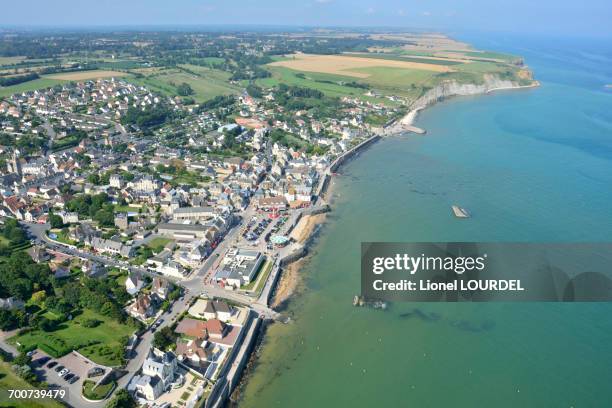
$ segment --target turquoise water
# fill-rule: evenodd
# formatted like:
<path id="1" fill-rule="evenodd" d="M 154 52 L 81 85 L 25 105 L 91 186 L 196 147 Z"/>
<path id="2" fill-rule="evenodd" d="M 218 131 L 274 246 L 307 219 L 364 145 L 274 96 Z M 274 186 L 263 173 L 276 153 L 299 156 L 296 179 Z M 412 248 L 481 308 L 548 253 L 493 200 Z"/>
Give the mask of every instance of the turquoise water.
<path id="1" fill-rule="evenodd" d="M 245 389 L 242 407 L 385 406 L 444 407 L 609 407 L 612 400 L 612 304 L 395 304 L 386 312 L 351 307 L 352 296 L 360 291 L 359 253 L 361 241 L 610 241 L 612 237 L 612 93 L 602 87 L 612 81 L 612 48 L 603 43 L 533 39 L 476 39 L 477 46 L 522 54 L 543 84 L 539 89 L 504 92 L 486 96 L 454 99 L 424 111 L 417 124 L 429 131 L 426 136 L 396 136 L 377 143 L 344 168 L 335 182 L 334 210 L 314 249 L 314 255 L 303 270 L 306 288 L 288 307 L 295 321 L 288 325 L 274 325 L 267 333 L 258 364 Z M 454 203 L 470 209 L 472 220 L 453 219 L 450 208 Z"/>

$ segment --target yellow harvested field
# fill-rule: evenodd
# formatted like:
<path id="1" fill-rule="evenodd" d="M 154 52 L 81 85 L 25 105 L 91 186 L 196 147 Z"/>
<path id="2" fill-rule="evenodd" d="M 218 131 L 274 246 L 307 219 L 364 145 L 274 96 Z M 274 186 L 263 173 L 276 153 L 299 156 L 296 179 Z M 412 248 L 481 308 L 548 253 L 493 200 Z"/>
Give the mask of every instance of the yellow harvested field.
<path id="1" fill-rule="evenodd" d="M 358 57 L 342 55 L 323 55 L 295 54 L 291 60 L 278 61 L 270 64 L 272 66 L 276 66 L 288 68 L 300 71 L 325 73 L 348 76 L 359 78 L 368 78 L 371 74 L 351 71 L 364 68 L 385 67 L 411 69 L 423 70 L 437 72 L 449 72 L 453 71 L 450 67 L 442 65 L 412 62 Z"/>
<path id="2" fill-rule="evenodd" d="M 127 73 L 117 71 L 95 70 L 87 71 L 71 72 L 54 74 L 45 76 L 47 78 L 54 79 L 71 81 L 75 81 L 93 79 L 115 77 L 119 77 L 126 76 Z"/>

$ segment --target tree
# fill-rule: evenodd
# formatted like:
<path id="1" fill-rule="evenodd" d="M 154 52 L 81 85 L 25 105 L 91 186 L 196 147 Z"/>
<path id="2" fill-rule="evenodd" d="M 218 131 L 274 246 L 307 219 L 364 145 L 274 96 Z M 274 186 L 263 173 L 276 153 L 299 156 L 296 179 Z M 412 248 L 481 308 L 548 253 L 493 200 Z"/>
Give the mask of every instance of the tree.
<path id="1" fill-rule="evenodd" d="M 29 365 L 33 359 L 25 353 L 21 353 L 16 357 L 14 358 L 13 363 L 14 364 L 20 366 Z"/>
<path id="2" fill-rule="evenodd" d="M 126 389 L 120 389 L 115 393 L 115 397 L 106 405 L 106 408 L 136 408 L 137 404 L 133 398 Z"/>
<path id="3" fill-rule="evenodd" d="M 7 331 L 12 330 L 18 327 L 19 323 L 18 319 L 16 315 L 13 311 L 5 309 L 0 309 L 0 330 Z"/>
<path id="4" fill-rule="evenodd" d="M 99 223 L 101 227 L 110 227 L 114 226 L 114 215 L 113 211 L 105 210 L 100 210 L 94 215 L 93 219 Z"/>
<path id="5" fill-rule="evenodd" d="M 183 96 L 188 96 L 193 94 L 194 92 L 192 88 L 189 84 L 183 82 L 177 87 L 177 91 L 178 95 Z"/>
<path id="6" fill-rule="evenodd" d="M 62 228 L 64 224 L 63 221 L 62 217 L 51 212 L 49 214 L 49 222 L 52 228 L 57 229 Z"/>
<path id="7" fill-rule="evenodd" d="M 35 304 L 39 306 L 40 306 L 45 302 L 46 296 L 46 292 L 43 290 L 35 292 L 34 292 L 31 297 L 31 301 Z"/>
<path id="8" fill-rule="evenodd" d="M 177 335 L 168 325 L 155 333 L 153 341 L 154 346 L 160 349 L 166 349 L 176 341 Z"/>
<path id="9" fill-rule="evenodd" d="M 10 218 L 6 220 L 2 233 L 3 233 L 4 237 L 16 244 L 22 243 L 26 241 L 27 237 L 25 233 L 21 227 L 16 219 Z"/>
<path id="10" fill-rule="evenodd" d="M 88 183 L 89 182 L 95 185 L 99 185 L 100 183 L 100 176 L 96 173 L 92 173 L 87 176 Z"/>

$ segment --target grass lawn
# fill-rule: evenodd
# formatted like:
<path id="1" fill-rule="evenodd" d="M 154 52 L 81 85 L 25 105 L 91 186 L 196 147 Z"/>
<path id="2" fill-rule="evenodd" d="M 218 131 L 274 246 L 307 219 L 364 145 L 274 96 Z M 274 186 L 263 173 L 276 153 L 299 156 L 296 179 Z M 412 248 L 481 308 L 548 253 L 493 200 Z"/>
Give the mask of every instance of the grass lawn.
<path id="1" fill-rule="evenodd" d="M 252 290 L 256 293 L 259 293 L 263 288 L 267 279 L 270 274 L 273 265 L 270 260 L 266 260 L 266 261 L 260 268 L 256 275 L 256 279 L 241 288 L 241 289 L 246 290 Z"/>
<path id="2" fill-rule="evenodd" d="M 14 344 L 18 343 L 25 347 L 37 346 L 55 357 L 64 355 L 75 349 L 98 364 L 112 366 L 121 365 L 123 352 L 117 354 L 117 350 L 122 350 L 121 338 L 133 334 L 136 328 L 116 321 L 90 310 L 85 311 L 71 321 L 62 323 L 58 329 L 52 332 L 45 332 L 36 330 L 14 337 L 8 340 Z M 95 319 L 102 322 L 96 327 L 86 328 L 81 324 L 88 319 Z"/>
<path id="3" fill-rule="evenodd" d="M 10 363 L 0 362 L 0 406 L 4 407 L 4 406 L 36 408 L 60 408 L 64 406 L 60 403 L 50 399 L 40 399 L 36 400 L 32 399 L 18 400 L 13 399 L 10 404 L 4 405 L 9 399 L 8 389 L 35 389 L 31 385 L 22 379 L 12 371 Z"/>
<path id="4" fill-rule="evenodd" d="M 67 235 L 67 234 L 62 233 L 62 231 L 58 229 L 52 229 L 54 230 L 50 230 L 50 234 L 54 234 L 58 237 L 53 240 L 63 243 L 76 246 L 79 243 L 77 242 L 69 239 Z M 54 238 L 49 237 L 52 239 Z"/>
<path id="5" fill-rule="evenodd" d="M 146 245 L 150 248 L 150 249 L 156 253 L 157 253 L 161 252 L 168 243 L 173 242 L 173 240 L 168 238 L 161 237 L 157 237 L 153 239 Z"/>
<path id="6" fill-rule="evenodd" d="M 179 174 L 172 177 L 171 183 L 174 185 L 183 184 L 193 185 L 197 185 L 200 183 L 206 183 L 210 182 L 210 177 L 206 176 L 202 176 L 202 175 L 196 172 L 183 171 Z"/>
<path id="7" fill-rule="evenodd" d="M 6 87 L 0 87 L 0 97 L 7 96 L 17 93 L 19 93 L 41 89 L 49 88 L 59 84 L 65 83 L 66 81 L 58 79 L 42 78 L 34 80 L 10 86 Z"/>
<path id="8" fill-rule="evenodd" d="M 141 208 L 142 207 L 139 207 L 126 205 L 124 206 L 115 206 L 114 209 L 115 212 L 128 213 L 138 213 Z"/>
<path id="9" fill-rule="evenodd" d="M 85 397 L 91 400 L 101 400 L 105 399 L 112 390 L 115 385 L 114 381 L 107 384 L 101 385 L 93 389 L 96 383 L 90 380 L 83 381 L 83 388 L 82 392 Z"/>

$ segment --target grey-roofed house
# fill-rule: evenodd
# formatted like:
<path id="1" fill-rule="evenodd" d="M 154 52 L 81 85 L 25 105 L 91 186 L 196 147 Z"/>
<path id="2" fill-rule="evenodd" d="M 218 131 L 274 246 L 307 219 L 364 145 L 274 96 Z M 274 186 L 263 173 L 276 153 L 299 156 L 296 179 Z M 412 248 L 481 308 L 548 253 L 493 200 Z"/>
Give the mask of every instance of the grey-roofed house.
<path id="1" fill-rule="evenodd" d="M 235 249 L 228 252 L 221 265 L 215 274 L 214 277 L 217 282 L 222 282 L 226 285 L 236 288 L 238 288 L 251 282 L 254 278 L 262 264 L 265 257 L 258 251 L 246 249 Z"/>
<path id="2" fill-rule="evenodd" d="M 134 252 L 134 247 L 127 245 L 125 245 L 121 242 L 112 240 L 95 237 L 91 239 L 91 244 L 92 248 L 98 252 L 111 254 L 115 255 L 119 255 L 123 257 L 131 257 Z"/>

